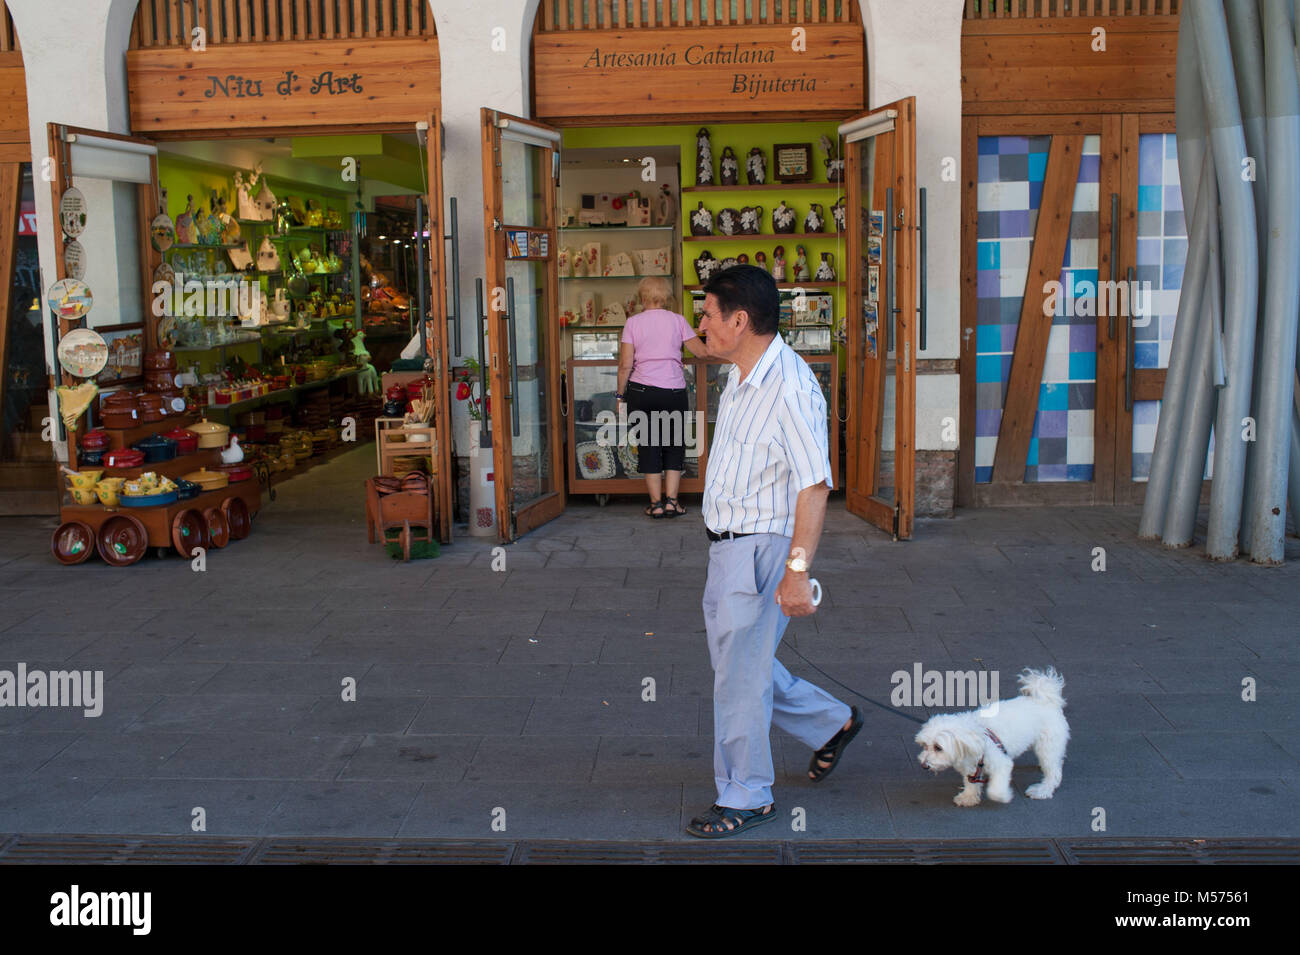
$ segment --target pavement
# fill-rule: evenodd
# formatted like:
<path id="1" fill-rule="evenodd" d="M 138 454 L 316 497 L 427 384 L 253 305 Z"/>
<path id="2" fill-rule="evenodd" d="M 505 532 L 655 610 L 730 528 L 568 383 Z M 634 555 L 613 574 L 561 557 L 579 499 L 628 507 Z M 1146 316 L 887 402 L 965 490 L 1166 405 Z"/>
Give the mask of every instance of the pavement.
<path id="1" fill-rule="evenodd" d="M 713 801 L 711 677 L 700 606 L 707 548 L 695 498 L 685 519 L 650 521 L 630 499 L 602 508 L 580 496 L 561 518 L 494 554 L 494 541 L 461 536 L 436 559 L 402 565 L 366 541 L 360 481 L 373 471 L 373 448 L 361 447 L 281 485 L 244 540 L 210 554 L 201 573 L 174 555 L 115 570 L 98 561 L 62 568 L 48 553 L 52 519 L 0 519 L 0 670 L 103 670 L 105 707 L 96 719 L 69 708 L 0 708 L 0 832 L 400 838 L 691 841 L 682 827 Z M 809 749 L 774 730 L 777 807 L 786 821 L 731 839 L 977 839 L 1094 837 L 1297 837 L 1300 751 L 1300 543 L 1291 541 L 1283 568 L 1207 562 L 1198 549 L 1171 551 L 1136 540 L 1137 508 L 961 509 L 953 520 L 918 520 L 914 541 L 897 543 L 847 512 L 833 496 L 814 571 L 826 594 L 817 615 L 792 622 L 779 654 L 788 667 L 863 709 L 867 723 L 831 778 L 815 786 L 806 779 Z M 956 773 L 933 776 L 916 763 L 915 723 L 861 700 L 890 701 L 894 672 L 922 669 L 990 671 L 1008 697 L 1021 667 L 1054 665 L 1064 674 L 1072 735 L 1061 787 L 1049 802 L 1023 797 L 1039 776 L 1032 751 L 1018 761 L 1011 804 L 955 808 Z M 1105 548 L 1105 571 L 1094 570 L 1096 547 Z M 908 708 L 920 719 L 939 708 Z"/>

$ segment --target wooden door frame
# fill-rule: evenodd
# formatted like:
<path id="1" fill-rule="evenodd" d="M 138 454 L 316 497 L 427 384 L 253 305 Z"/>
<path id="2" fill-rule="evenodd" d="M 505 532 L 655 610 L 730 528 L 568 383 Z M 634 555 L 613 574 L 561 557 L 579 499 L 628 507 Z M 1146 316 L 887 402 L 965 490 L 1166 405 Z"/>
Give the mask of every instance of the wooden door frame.
<path id="1" fill-rule="evenodd" d="M 916 97 L 906 97 L 841 120 L 841 124 L 891 111 L 897 112 L 894 129 L 877 136 L 896 135 L 891 178 L 888 182 L 873 180 L 873 189 L 894 189 L 896 222 L 901 215 L 901 224 L 885 223 L 884 248 L 893 247 L 893 257 L 886 253 L 877 302 L 878 330 L 877 334 L 878 362 L 859 382 L 858 364 L 864 348 L 859 301 L 863 295 L 861 270 L 862 244 L 860 216 L 864 205 L 856 163 L 845 163 L 845 194 L 849 220 L 846 224 L 846 299 L 851 316 L 846 321 L 847 392 L 849 401 L 846 423 L 846 505 L 850 511 L 901 540 L 912 537 L 915 507 L 916 354 L 918 205 L 916 166 Z M 883 421 L 885 370 L 889 361 L 886 330 L 887 288 L 895 285 L 895 394 L 894 505 L 890 505 L 858 487 L 876 488 L 879 432 Z M 868 445 L 872 453 L 864 455 L 861 445 L 864 432 L 877 435 Z M 846 151 L 862 148 L 865 139 L 846 145 Z M 874 196 L 865 208 L 875 208 Z M 872 408 L 866 408 L 867 400 L 874 399 Z"/>
<path id="2" fill-rule="evenodd" d="M 546 124 L 485 107 L 480 110 L 481 143 L 483 168 L 486 295 L 484 305 L 489 334 L 491 394 L 498 397 L 497 407 L 490 416 L 493 422 L 494 490 L 496 500 L 498 539 L 508 543 L 559 516 L 565 508 L 564 429 L 560 408 L 562 367 L 557 316 L 558 312 L 557 218 L 558 190 L 554 161 L 559 145 L 544 148 L 544 162 L 551 166 L 545 173 L 551 185 L 551 201 L 543 203 L 543 229 L 551 234 L 546 271 L 551 312 L 544 324 L 544 346 L 549 357 L 547 423 L 548 445 L 554 489 L 526 507 L 523 513 L 514 515 L 511 502 L 513 483 L 512 431 L 509 422 L 508 402 L 516 400 L 509 388 L 508 366 L 514 356 L 508 355 L 508 338 L 502 322 L 515 321 L 515 316 L 493 311 L 494 287 L 505 286 L 506 250 L 506 230 L 511 224 L 497 219 L 496 212 L 503 208 L 499 119 L 512 120 L 524 125 L 554 130 Z"/>

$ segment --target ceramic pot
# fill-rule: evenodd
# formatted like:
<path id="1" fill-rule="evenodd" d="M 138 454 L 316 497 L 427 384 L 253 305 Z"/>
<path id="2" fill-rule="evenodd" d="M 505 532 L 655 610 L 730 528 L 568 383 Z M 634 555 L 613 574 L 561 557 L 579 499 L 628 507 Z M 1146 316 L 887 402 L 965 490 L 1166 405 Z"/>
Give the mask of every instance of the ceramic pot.
<path id="1" fill-rule="evenodd" d="M 795 211 L 782 200 L 772 212 L 772 218 L 773 232 L 779 234 L 790 234 L 794 232 L 797 218 Z"/>
<path id="2" fill-rule="evenodd" d="M 190 426 L 189 430 L 198 435 L 198 449 L 223 448 L 227 443 L 229 432 L 229 426 L 204 419 L 197 424 Z"/>
<path id="3" fill-rule="evenodd" d="M 698 201 L 697 210 L 690 212 L 691 235 L 696 236 L 706 236 L 713 235 L 713 217 L 712 212 L 704 207 L 703 201 Z"/>
<path id="4" fill-rule="evenodd" d="M 166 350 L 160 350 L 146 353 L 143 360 L 143 367 L 146 371 L 151 370 L 174 370 L 176 366 L 176 358 L 173 352 Z"/>
<path id="5" fill-rule="evenodd" d="M 746 235 L 756 235 L 761 233 L 764 209 L 761 205 L 740 208 L 740 219 L 739 234 Z"/>
<path id="6" fill-rule="evenodd" d="M 80 445 L 83 451 L 101 451 L 107 448 L 111 443 L 111 438 L 106 432 L 101 429 L 93 429 L 82 434 L 80 438 Z"/>
<path id="7" fill-rule="evenodd" d="M 184 479 L 200 486 L 204 492 L 222 488 L 228 486 L 229 478 L 227 474 L 218 470 L 209 471 L 206 467 L 184 475 Z"/>
<path id="8" fill-rule="evenodd" d="M 127 469 L 140 467 L 144 462 L 144 453 L 135 449 L 117 449 L 106 453 L 105 463 L 109 469 Z"/>
<path id="9" fill-rule="evenodd" d="M 198 450 L 198 435 L 191 431 L 177 428 L 165 433 L 161 436 L 175 442 L 177 456 L 192 454 Z"/>
<path id="10" fill-rule="evenodd" d="M 732 236 L 740 234 L 741 216 L 738 210 L 731 208 L 724 208 L 718 212 L 717 217 L 718 230 L 721 235 Z"/>
<path id="11" fill-rule="evenodd" d="M 169 461 L 176 457 L 177 449 L 177 442 L 161 435 L 156 434 L 137 442 L 134 446 L 135 450 L 141 451 L 144 455 L 145 464 Z"/>
<path id="12" fill-rule="evenodd" d="M 766 160 L 765 155 L 759 147 L 753 147 L 749 152 L 746 164 L 746 172 L 748 185 L 762 185 L 766 183 Z"/>
<path id="13" fill-rule="evenodd" d="M 735 154 L 731 147 L 727 146 L 722 151 L 720 163 L 720 185 L 729 186 L 739 185 L 739 165 Z"/>

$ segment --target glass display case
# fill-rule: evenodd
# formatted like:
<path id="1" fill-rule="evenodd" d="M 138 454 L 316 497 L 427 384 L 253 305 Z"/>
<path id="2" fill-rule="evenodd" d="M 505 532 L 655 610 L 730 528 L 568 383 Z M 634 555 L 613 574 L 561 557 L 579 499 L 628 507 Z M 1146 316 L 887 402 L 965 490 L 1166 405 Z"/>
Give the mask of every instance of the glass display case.
<path id="1" fill-rule="evenodd" d="M 618 361 L 605 359 L 572 359 L 567 362 L 568 438 L 569 494 L 636 494 L 645 492 L 644 476 L 637 469 L 636 442 L 646 427 L 682 428 L 686 452 L 681 488 L 683 493 L 701 493 L 707 458 L 708 398 L 696 386 L 704 360 L 686 359 L 683 366 L 691 412 L 684 421 L 668 420 L 639 423 L 620 418 L 617 399 Z"/>
<path id="2" fill-rule="evenodd" d="M 636 442 L 637 434 L 633 423 L 618 418 L 617 388 L 618 360 L 572 359 L 567 362 L 568 440 L 568 494 L 636 494 L 645 492 L 644 476 L 637 470 Z M 712 441 L 720 397 L 727 383 L 731 364 L 688 358 L 682 364 L 692 411 L 684 425 L 686 456 L 681 487 L 683 493 L 703 493 L 709 446 Z M 832 353 L 803 355 L 821 384 L 827 404 L 830 460 L 833 482 L 839 487 L 839 394 L 837 357 Z"/>

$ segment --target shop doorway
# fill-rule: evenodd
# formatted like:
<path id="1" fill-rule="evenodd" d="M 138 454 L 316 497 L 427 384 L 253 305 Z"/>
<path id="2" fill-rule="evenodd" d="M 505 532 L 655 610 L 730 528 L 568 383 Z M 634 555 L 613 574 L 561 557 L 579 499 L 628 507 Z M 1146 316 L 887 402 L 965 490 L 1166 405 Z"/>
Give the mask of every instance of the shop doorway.
<path id="1" fill-rule="evenodd" d="M 240 436 L 263 481 L 272 485 L 335 454 L 363 446 L 373 456 L 383 371 L 404 348 L 413 371 L 398 378 L 432 379 L 433 424 L 448 421 L 446 387 L 437 384 L 444 373 L 440 145 L 437 115 L 417 128 L 355 129 L 326 135 L 270 135 L 257 138 L 169 138 L 157 141 L 51 127 L 52 154 L 56 157 L 55 208 L 72 185 L 94 171 L 77 163 L 78 148 L 90 156 L 96 141 L 146 157 L 135 175 L 135 242 L 102 236 L 89 244 L 88 258 L 114 242 L 139 260 L 134 302 L 121 310 L 123 324 L 89 323 L 105 337 L 135 340 L 138 352 L 171 351 L 193 399 L 186 420 L 204 417 L 228 425 Z M 438 536 L 445 542 L 451 539 L 452 504 L 448 441 L 433 439 L 427 460 L 436 482 Z M 100 382 L 101 393 L 138 387 L 139 370 Z M 64 235 L 55 240 L 59 278 L 69 274 Z M 152 224 L 164 212 L 175 232 L 161 243 Z M 100 421 L 96 405 L 68 435 L 74 455 L 81 424 Z M 75 326 L 60 320 L 60 339 Z M 159 470 L 184 468 L 181 459 Z"/>

